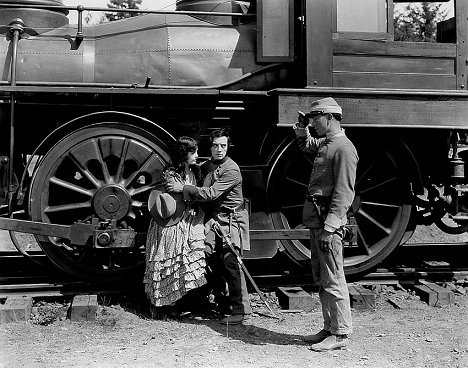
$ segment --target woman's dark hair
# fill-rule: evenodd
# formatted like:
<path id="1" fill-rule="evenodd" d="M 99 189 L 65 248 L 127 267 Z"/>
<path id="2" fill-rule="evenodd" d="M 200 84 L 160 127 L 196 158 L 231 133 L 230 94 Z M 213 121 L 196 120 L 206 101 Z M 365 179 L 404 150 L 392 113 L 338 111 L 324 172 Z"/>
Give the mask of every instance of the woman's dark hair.
<path id="1" fill-rule="evenodd" d="M 186 160 L 189 153 L 194 153 L 198 148 L 198 144 L 196 140 L 189 137 L 183 136 L 178 138 L 173 147 L 173 151 L 172 160 L 173 166 L 178 170 L 180 166 L 184 166 Z"/>
<path id="2" fill-rule="evenodd" d="M 196 140 L 190 137 L 182 136 L 177 139 L 173 146 L 172 163 L 173 168 L 176 172 L 183 177 L 185 168 L 185 163 L 187 159 L 189 153 L 194 153 L 198 148 L 198 144 Z M 194 172 L 197 182 L 200 180 L 201 174 L 199 167 L 196 165 L 191 165 L 190 168 Z"/>

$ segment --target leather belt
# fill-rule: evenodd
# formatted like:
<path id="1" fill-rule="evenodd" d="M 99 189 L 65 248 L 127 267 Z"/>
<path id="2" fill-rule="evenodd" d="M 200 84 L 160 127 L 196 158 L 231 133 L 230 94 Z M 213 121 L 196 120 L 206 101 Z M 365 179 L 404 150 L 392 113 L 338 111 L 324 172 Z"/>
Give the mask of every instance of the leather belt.
<path id="1" fill-rule="evenodd" d="M 331 202 L 331 197 L 316 195 L 307 195 L 306 200 L 309 201 L 314 201 L 318 204 L 316 205 L 329 205 Z"/>
<path id="2" fill-rule="evenodd" d="M 243 203 L 238 206 L 233 208 L 230 208 L 225 206 L 221 206 L 220 209 L 220 213 L 230 214 L 233 213 L 240 211 L 245 209 L 244 203 Z"/>

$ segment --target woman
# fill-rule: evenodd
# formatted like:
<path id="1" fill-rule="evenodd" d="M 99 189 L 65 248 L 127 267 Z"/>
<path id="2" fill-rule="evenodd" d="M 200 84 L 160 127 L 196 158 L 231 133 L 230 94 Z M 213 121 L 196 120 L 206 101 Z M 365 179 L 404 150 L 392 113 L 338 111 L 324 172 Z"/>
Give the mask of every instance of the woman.
<path id="1" fill-rule="evenodd" d="M 174 224 L 151 220 L 147 236 L 146 251 L 146 269 L 144 278 L 145 290 L 153 306 L 171 306 L 188 292 L 205 284 L 204 228 L 202 211 L 186 202 L 185 210 L 179 221 Z M 179 181 L 184 184 L 192 184 L 197 185 L 202 178 L 199 168 L 196 163 L 198 145 L 194 139 L 187 137 L 180 137 L 176 142 L 173 157 L 173 166 L 164 171 L 164 177 L 166 181 L 170 179 Z"/>

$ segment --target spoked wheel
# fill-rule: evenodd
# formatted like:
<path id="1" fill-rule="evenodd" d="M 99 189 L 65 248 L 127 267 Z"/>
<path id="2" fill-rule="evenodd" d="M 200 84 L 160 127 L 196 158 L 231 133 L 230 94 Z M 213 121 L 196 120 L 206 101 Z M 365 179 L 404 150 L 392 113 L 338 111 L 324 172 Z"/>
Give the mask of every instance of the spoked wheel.
<path id="1" fill-rule="evenodd" d="M 441 230 L 448 234 L 457 235 L 462 234 L 468 231 L 468 222 L 464 217 L 462 218 L 448 214 L 447 203 L 439 198 L 444 189 L 445 188 L 441 187 L 432 186 L 425 190 L 425 194 L 418 196 L 414 196 L 414 201 L 416 204 L 418 209 L 417 214 L 419 218 L 419 222 L 426 225 L 430 225 L 433 223 Z"/>
<path id="2" fill-rule="evenodd" d="M 132 229 L 137 232 L 146 232 L 150 220 L 147 208 L 147 199 L 153 185 L 160 180 L 160 172 L 169 160 L 165 143 L 141 128 L 120 122 L 109 122 L 91 125 L 73 132 L 63 138 L 44 155 L 33 177 L 31 185 L 29 211 L 32 220 L 56 224 L 71 225 L 76 222 L 111 222 L 119 229 Z M 67 272 L 89 279 L 100 279 L 121 278 L 144 263 L 143 243 L 130 248 L 97 249 L 88 244 L 84 246 L 74 246 L 59 238 L 36 236 L 40 246 L 50 259 L 58 266 Z"/>
<path id="3" fill-rule="evenodd" d="M 345 272 L 348 276 L 365 273 L 369 271 L 389 255 L 402 239 L 408 226 L 411 214 L 410 193 L 409 182 L 399 166 L 391 152 L 384 148 L 358 149 L 360 160 L 358 165 L 356 187 L 356 197 L 349 215 L 354 217 L 358 228 L 357 244 L 351 245 L 345 245 Z M 313 158 L 299 151 L 294 141 L 285 147 L 273 166 L 268 182 L 268 191 L 272 205 L 272 218 L 275 228 L 301 228 L 302 214 L 302 209 L 306 194 L 308 180 L 312 168 Z M 307 264 L 310 257 L 310 247 L 307 241 L 289 240 L 282 242 L 288 255 L 296 261 Z"/>

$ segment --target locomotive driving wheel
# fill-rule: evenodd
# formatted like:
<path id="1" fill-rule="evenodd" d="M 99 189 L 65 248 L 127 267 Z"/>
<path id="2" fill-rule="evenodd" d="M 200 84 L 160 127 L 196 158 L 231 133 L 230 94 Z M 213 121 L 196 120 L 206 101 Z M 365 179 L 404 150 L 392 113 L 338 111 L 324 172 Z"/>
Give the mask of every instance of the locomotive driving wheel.
<path id="1" fill-rule="evenodd" d="M 105 224 L 110 224 L 119 231 L 146 232 L 150 219 L 147 207 L 147 199 L 154 184 L 160 179 L 159 174 L 161 170 L 169 161 L 166 146 L 161 140 L 139 127 L 121 122 L 96 123 L 74 131 L 64 137 L 43 156 L 32 180 L 30 193 L 29 212 L 32 220 L 56 224 L 71 225 L 77 222 Z M 144 242 L 127 247 L 112 247 L 112 238 L 103 233 L 101 240 L 109 247 L 94 247 L 92 243 L 85 246 L 76 246 L 63 239 L 44 236 L 36 236 L 40 246 L 49 258 L 61 269 L 84 278 L 105 280 L 125 277 L 144 263 Z"/>
<path id="2" fill-rule="evenodd" d="M 349 276 L 368 272 L 390 254 L 393 249 L 401 242 L 409 223 L 411 212 L 409 181 L 390 151 L 382 147 L 358 149 L 360 158 L 357 171 L 356 188 L 356 196 L 349 214 L 353 217 L 357 225 L 357 242 L 352 245 L 345 245 L 344 256 L 344 263 L 345 273 Z M 299 151 L 296 142 L 292 141 L 283 150 L 274 164 L 268 182 L 268 191 L 272 205 L 272 219 L 275 228 L 301 228 L 302 214 L 302 209 L 306 194 L 307 186 L 314 158 Z M 298 262 L 309 268 L 310 248 L 308 241 L 290 240 L 282 241 L 287 254 Z"/>

